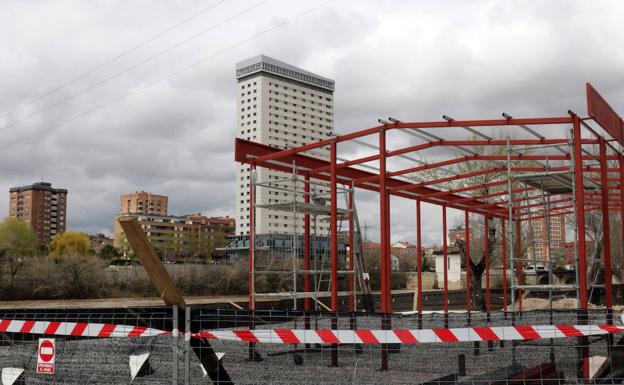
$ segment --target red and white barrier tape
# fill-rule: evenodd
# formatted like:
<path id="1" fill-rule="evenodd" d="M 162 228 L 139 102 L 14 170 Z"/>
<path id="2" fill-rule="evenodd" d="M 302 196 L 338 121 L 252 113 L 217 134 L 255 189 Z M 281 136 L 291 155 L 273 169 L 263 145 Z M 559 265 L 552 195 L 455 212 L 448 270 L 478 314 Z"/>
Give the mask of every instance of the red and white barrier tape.
<path id="1" fill-rule="evenodd" d="M 242 329 L 226 330 L 204 331 L 194 334 L 194 338 L 202 338 L 235 341 L 265 343 L 288 344 L 316 343 L 323 344 L 375 344 L 396 343 L 405 344 L 438 343 L 512 340 L 529 340 L 551 338 L 574 337 L 600 335 L 620 332 L 624 332 L 624 328 L 612 325 L 541 325 L 537 326 L 511 326 L 408 330 L 404 329 L 384 330 L 371 330 L 367 329 L 343 330 L 264 329 L 246 330 Z"/>
<path id="2" fill-rule="evenodd" d="M 6 320 L 2 319 L 0 322 L 0 332 L 7 332 L 27 334 L 59 335 L 81 337 L 117 338 L 138 337 L 148 337 L 162 335 L 172 333 L 155 329 L 138 326 L 77 322 L 38 321 L 26 320 Z"/>
<path id="3" fill-rule="evenodd" d="M 261 329 L 249 330 L 243 329 L 204 331 L 192 334 L 192 338 L 202 338 L 232 341 L 286 344 L 318 343 L 323 344 L 374 344 L 397 343 L 406 344 L 439 343 L 512 340 L 526 340 L 601 335 L 620 332 L 624 332 L 624 327 L 612 325 L 543 325 L 531 326 L 518 326 L 424 329 L 409 330 L 405 329 L 383 330 L 358 329 L 354 330 L 302 329 Z M 37 321 L 27 320 L 0 320 L 0 332 L 84 337 L 113 338 L 147 337 L 172 334 L 172 332 L 138 326 L 77 322 Z"/>

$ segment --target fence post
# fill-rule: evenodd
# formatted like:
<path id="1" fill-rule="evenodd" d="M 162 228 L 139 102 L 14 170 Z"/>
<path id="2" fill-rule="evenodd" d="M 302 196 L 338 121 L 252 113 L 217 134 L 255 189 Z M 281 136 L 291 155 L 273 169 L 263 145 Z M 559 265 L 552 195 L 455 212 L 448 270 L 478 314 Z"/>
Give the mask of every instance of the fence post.
<path id="1" fill-rule="evenodd" d="M 179 372 L 178 369 L 178 363 L 179 358 L 178 351 L 178 336 L 179 332 L 178 325 L 178 306 L 173 304 L 173 314 L 172 321 L 173 325 L 172 332 L 173 354 L 173 358 L 172 363 L 173 371 L 172 384 L 177 385 L 178 383 Z"/>
<path id="2" fill-rule="evenodd" d="M 191 307 L 187 306 L 185 309 L 185 336 L 184 367 L 184 385 L 190 385 L 190 352 L 191 346 L 190 348 L 191 332 Z"/>

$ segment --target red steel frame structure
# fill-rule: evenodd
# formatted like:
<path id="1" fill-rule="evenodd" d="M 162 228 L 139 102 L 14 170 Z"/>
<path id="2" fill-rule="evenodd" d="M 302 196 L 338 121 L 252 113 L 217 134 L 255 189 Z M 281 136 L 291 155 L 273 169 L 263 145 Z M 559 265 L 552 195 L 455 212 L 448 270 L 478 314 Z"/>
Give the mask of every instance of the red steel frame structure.
<path id="1" fill-rule="evenodd" d="M 523 260 L 521 244 L 521 225 L 525 222 L 546 217 L 573 216 L 576 224 L 576 263 L 578 306 L 581 311 L 588 308 L 587 250 L 585 216 L 589 211 L 601 211 L 605 236 L 604 258 L 605 300 L 607 308 L 612 308 L 611 249 L 609 235 L 609 210 L 620 211 L 624 220 L 624 126 L 623 121 L 588 82 L 587 87 L 588 116 L 582 117 L 569 110 L 566 116 L 535 118 L 514 118 L 506 114 L 500 119 L 478 120 L 454 120 L 445 116 L 445 121 L 421 122 L 383 121 L 377 126 L 294 148 L 283 150 L 236 138 L 236 161 L 248 164 L 253 168 L 262 167 L 291 173 L 293 163 L 300 176 L 329 182 L 331 210 L 330 226 L 331 286 L 331 311 L 339 311 L 337 262 L 338 256 L 337 223 L 339 219 L 336 193 L 339 185 L 349 188 L 362 189 L 379 193 L 381 313 L 387 315 L 392 312 L 391 283 L 391 217 L 390 197 L 416 200 L 417 275 L 417 311 L 422 314 L 421 203 L 442 206 L 444 235 L 444 252 L 446 256 L 446 218 L 447 208 L 465 212 L 466 264 L 469 260 L 470 238 L 469 215 L 482 216 L 485 226 L 484 236 L 487 243 L 489 223 L 498 223 L 503 230 L 503 261 L 512 273 L 509 277 L 503 268 L 504 295 L 504 310 L 508 309 L 507 281 L 518 282 L 518 292 L 510 291 L 513 310 L 522 310 L 522 296 Z M 520 173 L 546 174 L 555 172 L 573 173 L 571 191 L 556 194 L 543 191 L 537 195 L 534 187 L 513 185 L 514 177 Z M 392 160 L 435 148 L 458 149 L 469 154 L 401 169 L 390 169 Z M 367 138 L 377 143 L 375 154 L 338 162 L 338 147 L 348 143 L 357 144 Z M 415 182 L 406 175 L 430 170 L 450 171 L 444 167 L 477 161 L 483 168 Z M 391 146 L 390 133 L 407 133 L 420 139 L 421 143 L 405 145 L 406 140 L 400 141 L 400 146 Z M 465 150 L 476 146 L 505 148 L 507 153 L 502 155 L 482 154 Z M 308 156 L 306 152 L 320 148 L 329 148 L 329 160 Z M 490 313 L 490 267 L 486 262 L 486 311 Z M 563 127 L 570 130 L 570 136 L 547 137 L 551 127 Z M 507 139 L 491 138 L 478 128 L 498 129 L 505 133 Z M 456 185 L 469 179 L 489 175 L 489 181 L 473 185 Z M 249 309 L 254 310 L 254 276 L 250 273 Z M 444 270 L 444 312 L 448 313 L 448 277 Z M 469 268 L 467 268 L 466 310 L 471 311 Z M 382 369 L 387 369 L 387 347 L 382 348 Z M 587 374 L 588 351 L 583 351 L 583 375 Z M 372 162 L 378 165 L 377 172 L 359 167 Z M 514 138 L 508 133 L 513 129 L 526 137 Z M 464 139 L 456 139 L 457 133 L 467 133 L 474 135 Z M 385 316 L 382 327 L 390 328 L 390 318 Z M 548 167 L 550 161 L 559 161 L 564 166 Z M 309 222 L 306 218 L 305 239 L 309 240 Z M 304 277 L 305 290 L 310 290 L 308 277 Z M 349 310 L 354 311 L 356 305 L 351 297 Z M 516 196 L 525 193 L 527 204 Z M 253 262 L 253 247 L 250 247 L 250 267 Z M 353 228 L 349 226 L 349 240 L 353 239 Z M 443 132 L 452 135 L 451 139 L 442 138 Z M 497 185 L 508 190 L 496 191 Z M 353 277 L 348 284 L 353 290 Z M 253 190 L 249 197 L 253 202 Z M 548 197 L 548 208 L 544 203 Z M 485 259 L 490 258 L 486 250 Z"/>

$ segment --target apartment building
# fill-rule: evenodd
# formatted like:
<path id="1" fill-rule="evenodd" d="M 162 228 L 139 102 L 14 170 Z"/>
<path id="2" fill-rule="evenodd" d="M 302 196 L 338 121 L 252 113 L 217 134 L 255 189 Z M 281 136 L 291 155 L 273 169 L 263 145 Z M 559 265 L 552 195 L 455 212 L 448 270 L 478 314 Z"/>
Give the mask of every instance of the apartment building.
<path id="1" fill-rule="evenodd" d="M 189 257 L 212 258 L 222 256 L 216 249 L 225 246 L 226 238 L 235 234 L 235 219 L 227 217 L 209 217 L 199 214 L 193 214 L 178 216 L 168 214 L 168 196 L 154 194 L 150 192 L 138 192 L 120 195 L 120 213 L 114 217 L 114 246 L 123 250 L 127 249 L 127 242 L 117 219 L 122 216 L 135 216 L 153 247 L 165 258 Z"/>
<path id="2" fill-rule="evenodd" d="M 236 63 L 236 75 L 238 91 L 237 116 L 237 137 L 282 149 L 295 147 L 325 139 L 333 135 L 334 123 L 333 95 L 334 89 L 334 81 L 266 56 L 261 55 Z M 292 212 L 275 211 L 259 207 L 256 211 L 255 234 L 292 234 L 295 224 L 303 226 L 302 221 L 294 220 Z M 236 195 L 236 235 L 241 236 L 248 235 L 250 227 L 249 216 L 250 169 L 248 165 L 238 165 L 236 177 L 237 184 Z M 263 204 L 278 203 L 291 198 L 288 193 L 257 188 L 256 202 Z M 257 169 L 256 180 L 261 182 L 274 181 L 287 178 L 288 174 L 266 169 Z M 327 234 L 329 225 L 327 221 L 320 221 L 315 230 L 320 234 Z M 322 148 L 308 154 L 327 159 L 329 155 L 328 149 Z"/>
<path id="3" fill-rule="evenodd" d="M 144 214 L 129 214 L 136 217 L 151 245 L 163 258 L 169 260 L 183 257 L 214 258 L 222 257 L 224 253 L 215 250 L 226 245 L 226 238 L 233 235 L 235 231 L 235 218 L 223 217 L 209 217 L 198 214 L 179 216 L 164 216 Z M 117 220 L 120 216 L 128 216 L 128 214 L 115 215 L 114 238 L 114 246 L 127 252 L 128 246 L 123 231 Z"/>
<path id="4" fill-rule="evenodd" d="M 163 195 L 151 194 L 153 193 L 142 191 L 128 194 L 122 194 L 120 197 L 120 213 L 125 214 L 157 215 L 161 215 L 166 216 L 168 212 L 168 197 Z"/>
<path id="5" fill-rule="evenodd" d="M 559 259 L 564 257 L 565 231 L 565 216 L 550 217 L 550 231 L 548 231 L 548 222 L 546 218 L 539 219 L 530 221 L 530 231 L 528 240 L 530 244 L 529 251 L 529 258 L 534 259 L 538 262 L 548 262 L 551 258 L 554 263 Z M 550 241 L 550 250 L 548 246 Z"/>
<path id="6" fill-rule="evenodd" d="M 56 235 L 65 232 L 66 226 L 67 190 L 63 189 L 53 188 L 51 184 L 46 182 L 38 182 L 31 185 L 10 188 L 9 193 L 9 217 L 21 219 L 30 224 L 37 235 L 41 243 L 46 245 L 50 243 Z"/>

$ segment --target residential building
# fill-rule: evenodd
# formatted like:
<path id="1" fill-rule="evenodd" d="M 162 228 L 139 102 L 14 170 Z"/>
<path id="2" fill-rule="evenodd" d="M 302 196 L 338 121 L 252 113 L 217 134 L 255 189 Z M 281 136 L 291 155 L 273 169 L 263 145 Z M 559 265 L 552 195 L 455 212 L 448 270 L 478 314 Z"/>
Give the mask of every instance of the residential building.
<path id="1" fill-rule="evenodd" d="M 236 75 L 238 92 L 236 137 L 267 145 L 280 149 L 286 149 L 326 139 L 333 135 L 334 119 L 333 103 L 334 81 L 263 55 L 259 55 L 236 64 Z M 295 221 L 291 212 L 285 211 L 275 211 L 264 208 L 258 208 L 255 212 L 255 234 L 292 234 L 295 226 L 303 228 L 303 220 Z M 236 197 L 236 236 L 249 235 L 250 226 L 249 217 L 250 165 L 238 165 L 236 177 L 237 184 Z M 264 204 L 278 203 L 282 199 L 290 199 L 286 193 L 257 188 L 256 202 Z M 264 182 L 281 180 L 289 175 L 277 171 L 259 168 L 255 173 L 256 181 Z M 321 148 L 307 154 L 312 156 L 327 159 L 329 155 L 328 148 Z M 329 221 L 320 221 L 316 231 L 320 234 L 328 234 Z"/>
<path id="2" fill-rule="evenodd" d="M 458 240 L 465 241 L 465 230 L 464 226 L 457 226 L 448 230 L 448 235 L 449 245 L 451 245 L 455 244 Z"/>
<path id="3" fill-rule="evenodd" d="M 461 284 L 461 254 L 457 245 L 447 247 L 447 278 L 450 288 L 460 288 L 456 286 Z M 432 252 L 435 257 L 435 268 L 438 285 L 441 289 L 444 281 L 444 252 L 441 250 L 437 250 Z"/>
<path id="4" fill-rule="evenodd" d="M 21 219 L 30 224 L 42 244 L 48 245 L 56 235 L 65 232 L 66 226 L 67 190 L 63 189 L 53 188 L 50 183 L 42 182 L 38 182 L 31 185 L 10 188 L 9 193 L 10 197 L 9 202 L 9 217 Z"/>
<path id="5" fill-rule="evenodd" d="M 115 217 L 114 240 L 115 247 L 125 251 L 128 247 L 121 227 L 117 219 L 121 216 L 135 216 L 154 249 L 166 260 L 188 257 L 209 258 L 220 258 L 223 253 L 217 250 L 225 245 L 227 237 L 234 235 L 235 227 L 235 219 L 227 217 L 208 217 L 198 214 L 194 214 L 182 216 L 169 216 L 142 214 L 120 214 Z"/>
<path id="6" fill-rule="evenodd" d="M 120 197 L 120 214 L 127 214 L 154 215 L 166 216 L 168 213 L 168 196 L 153 194 L 152 193 L 143 191 L 138 191 L 130 194 L 122 194 Z"/>
<path id="7" fill-rule="evenodd" d="M 529 249 L 529 259 L 534 260 L 539 263 L 544 263 L 550 260 L 556 263 L 560 259 L 564 257 L 565 231 L 565 216 L 550 217 L 550 231 L 547 231 L 548 223 L 547 219 L 543 218 L 530 221 L 530 232 L 528 238 L 530 244 Z M 552 256 L 551 259 L 549 255 L 549 249 Z M 550 241 L 550 250 L 548 246 Z"/>

